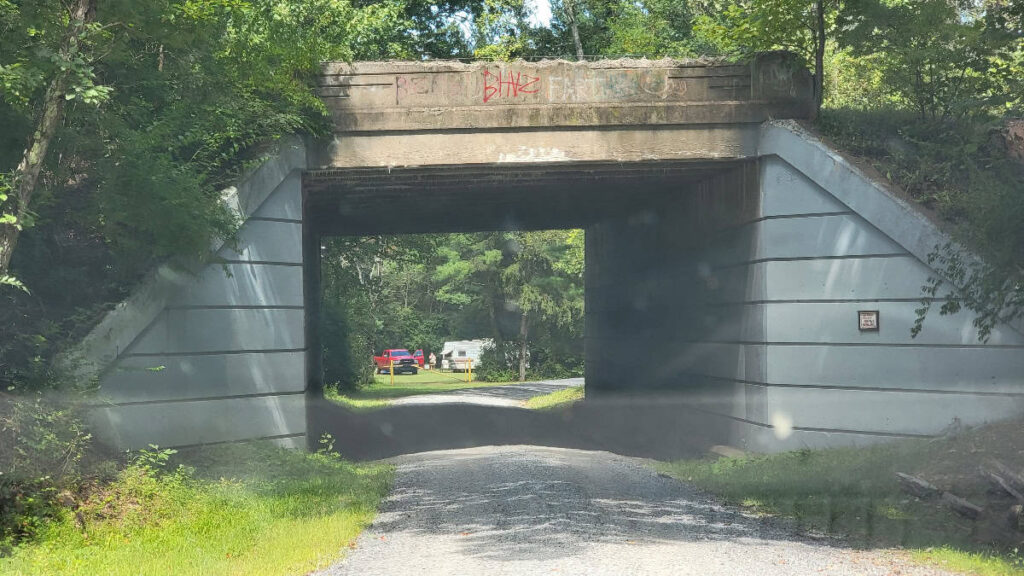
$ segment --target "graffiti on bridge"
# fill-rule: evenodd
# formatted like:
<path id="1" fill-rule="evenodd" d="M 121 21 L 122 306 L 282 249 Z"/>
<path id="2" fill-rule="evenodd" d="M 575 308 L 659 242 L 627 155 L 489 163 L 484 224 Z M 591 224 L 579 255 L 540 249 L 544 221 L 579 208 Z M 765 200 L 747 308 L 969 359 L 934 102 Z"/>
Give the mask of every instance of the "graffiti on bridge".
<path id="1" fill-rule="evenodd" d="M 535 94 L 539 92 L 541 78 L 518 72 L 507 71 L 507 77 L 501 73 L 496 74 L 484 69 L 483 74 L 484 81 L 483 86 L 483 102 L 486 103 L 495 98 L 515 98 L 523 94 Z"/>

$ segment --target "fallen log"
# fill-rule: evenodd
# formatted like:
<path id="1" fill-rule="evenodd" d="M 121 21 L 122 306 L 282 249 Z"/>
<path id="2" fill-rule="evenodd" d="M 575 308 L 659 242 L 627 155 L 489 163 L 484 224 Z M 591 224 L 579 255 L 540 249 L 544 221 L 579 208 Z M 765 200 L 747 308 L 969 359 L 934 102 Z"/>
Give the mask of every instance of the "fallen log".
<path id="1" fill-rule="evenodd" d="M 1015 471 L 997 460 L 989 460 L 989 467 L 1000 476 L 1019 494 L 1024 494 L 1024 476 Z"/>
<path id="2" fill-rule="evenodd" d="M 897 472 L 896 475 L 903 490 L 911 494 L 920 498 L 927 499 L 935 498 L 940 496 L 942 492 L 933 485 L 922 479 L 906 474 Z"/>
<path id="3" fill-rule="evenodd" d="M 972 519 L 977 519 L 983 512 L 982 508 L 968 501 L 949 492 L 943 492 L 941 500 L 945 505 L 957 513 L 965 517 Z"/>
<path id="4" fill-rule="evenodd" d="M 1020 491 L 1016 489 L 1012 482 L 1000 475 L 986 468 L 981 468 L 981 474 L 989 480 L 995 487 L 1000 489 L 1015 498 L 1020 502 L 1024 502 L 1024 494 Z"/>

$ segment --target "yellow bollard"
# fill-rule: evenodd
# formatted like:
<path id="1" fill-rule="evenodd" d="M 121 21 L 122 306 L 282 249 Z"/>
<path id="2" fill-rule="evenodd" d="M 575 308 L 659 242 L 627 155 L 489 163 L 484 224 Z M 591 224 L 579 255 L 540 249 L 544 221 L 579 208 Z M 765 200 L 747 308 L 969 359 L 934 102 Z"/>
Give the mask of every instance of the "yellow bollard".
<path id="1" fill-rule="evenodd" d="M 393 359 L 389 359 L 390 377 L 390 383 L 393 388 L 394 385 L 394 363 Z"/>
<path id="2" fill-rule="evenodd" d="M 467 382 L 471 382 L 472 380 L 472 358 L 469 358 L 468 361 Z"/>

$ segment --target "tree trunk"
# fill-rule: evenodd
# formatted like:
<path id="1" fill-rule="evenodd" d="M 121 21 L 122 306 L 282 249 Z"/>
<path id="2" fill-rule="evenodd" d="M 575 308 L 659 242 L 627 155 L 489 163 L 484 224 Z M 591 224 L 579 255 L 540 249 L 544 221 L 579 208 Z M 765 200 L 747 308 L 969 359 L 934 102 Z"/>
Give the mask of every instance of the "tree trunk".
<path id="1" fill-rule="evenodd" d="M 21 160 L 13 174 L 11 201 L 12 213 L 17 219 L 15 223 L 0 224 L 0 277 L 8 274 L 11 260 L 25 219 L 29 212 L 29 208 L 47 152 L 62 118 L 69 72 L 61 69 L 51 80 L 44 95 L 36 127 L 27 144 Z M 69 25 L 64 37 L 60 53 L 62 61 L 70 61 L 79 51 L 80 39 L 86 24 L 94 14 L 94 0 L 77 0 L 69 16 Z"/>
<path id="2" fill-rule="evenodd" d="M 577 58 L 578 62 L 585 60 L 585 56 L 579 34 L 574 4 L 575 0 L 565 0 L 565 5 L 573 37 Z"/>
<path id="3" fill-rule="evenodd" d="M 824 57 L 826 46 L 826 35 L 825 4 L 826 0 L 817 0 L 815 5 L 816 13 L 815 56 L 814 91 L 816 113 L 820 112 L 823 102 L 824 70 Z"/>
<path id="4" fill-rule="evenodd" d="M 520 339 L 521 347 L 519 357 L 519 381 L 522 382 L 526 380 L 526 374 L 528 350 L 527 338 L 528 336 L 528 316 L 525 311 L 521 313 L 520 334 Z"/>

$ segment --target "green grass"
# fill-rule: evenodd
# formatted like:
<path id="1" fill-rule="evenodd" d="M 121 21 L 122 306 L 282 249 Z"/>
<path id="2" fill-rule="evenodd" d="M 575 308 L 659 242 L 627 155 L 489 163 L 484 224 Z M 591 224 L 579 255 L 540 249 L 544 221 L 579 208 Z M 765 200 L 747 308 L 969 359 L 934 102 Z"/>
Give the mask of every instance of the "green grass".
<path id="1" fill-rule="evenodd" d="M 443 372 L 436 370 L 421 370 L 416 374 L 395 374 L 395 385 L 418 384 L 466 384 L 467 373 L 463 372 Z M 374 378 L 376 386 L 390 385 L 390 374 L 376 374 Z M 474 379 L 468 383 L 477 383 L 481 385 L 493 384 L 476 380 L 476 373 L 473 374 Z"/>
<path id="2" fill-rule="evenodd" d="M 531 398 L 526 402 L 525 407 L 530 409 L 541 410 L 547 410 L 563 408 L 584 399 L 584 386 L 577 386 L 556 391 L 549 394 L 538 396 Z"/>
<path id="3" fill-rule="evenodd" d="M 440 393 L 456 390 L 483 387 L 498 386 L 511 383 L 474 381 L 466 382 L 466 373 L 456 373 L 432 371 L 421 371 L 415 375 L 394 375 L 394 386 L 390 382 L 390 375 L 376 375 L 372 384 L 357 391 L 340 393 L 332 388 L 325 389 L 325 398 L 355 411 L 364 411 L 377 409 L 389 405 L 391 400 L 409 396 Z"/>
<path id="4" fill-rule="evenodd" d="M 984 553 L 968 552 L 946 547 L 912 551 L 911 557 L 918 562 L 936 566 L 946 570 L 979 576 L 1019 576 L 1024 573 L 1024 567 L 1020 556 L 999 557 Z"/>
<path id="5" fill-rule="evenodd" d="M 1020 452 L 1020 420 L 939 441 L 906 441 L 861 448 L 849 448 L 815 451 L 807 450 L 764 456 L 691 460 L 654 464 L 658 470 L 716 494 L 728 502 L 758 513 L 789 516 L 805 531 L 843 536 L 853 545 L 868 548 L 907 548 L 916 559 L 967 573 L 989 576 L 1024 574 L 1024 559 L 1012 551 L 1014 536 L 1003 527 L 1002 515 L 995 513 L 978 522 L 967 520 L 932 502 L 922 501 L 904 494 L 895 478 L 895 472 L 914 474 L 983 506 L 990 505 L 993 510 L 1007 510 L 1010 502 L 996 502 L 977 471 L 980 464 L 993 457 L 1019 469 L 1024 463 L 1024 452 Z"/>
<path id="6" fill-rule="evenodd" d="M 166 575 L 301 575 L 335 562 L 374 516 L 380 500 L 390 487 L 392 469 L 380 464 L 352 464 L 333 457 L 306 454 L 258 444 L 210 447 L 185 455 L 197 466 L 193 474 L 173 472 L 150 473 L 138 466 L 128 467 L 111 483 L 98 487 L 80 508 L 85 526 L 79 526 L 70 511 L 42 532 L 40 539 L 16 547 L 9 558 L 0 558 L 0 573 L 13 576 L 46 574 L 54 576 L 89 575 L 129 576 Z"/>

